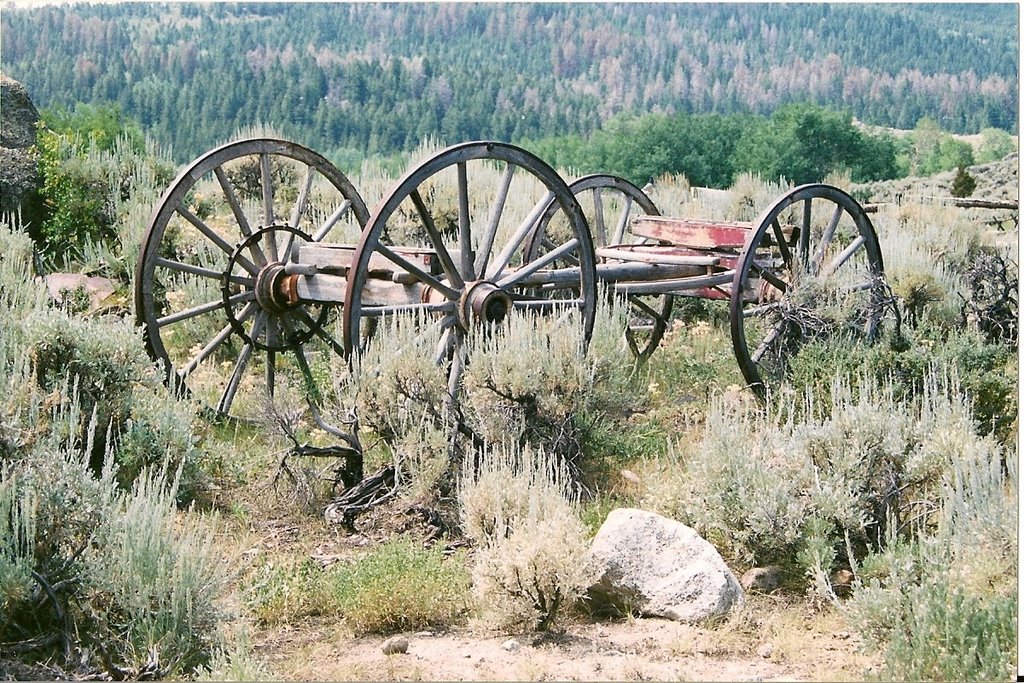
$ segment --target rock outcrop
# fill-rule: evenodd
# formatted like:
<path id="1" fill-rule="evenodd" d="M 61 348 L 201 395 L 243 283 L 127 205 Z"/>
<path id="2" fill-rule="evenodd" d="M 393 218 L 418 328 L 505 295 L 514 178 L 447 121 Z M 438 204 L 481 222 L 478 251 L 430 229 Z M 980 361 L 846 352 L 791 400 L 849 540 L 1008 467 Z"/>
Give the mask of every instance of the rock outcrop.
<path id="1" fill-rule="evenodd" d="M 0 213 L 12 213 L 20 210 L 23 224 L 37 227 L 46 216 L 40 193 L 41 181 L 36 160 L 32 156 L 29 151 L 36 141 L 36 126 L 40 116 L 22 84 L 0 73 Z"/>
<path id="2" fill-rule="evenodd" d="M 590 555 L 600 570 L 600 578 L 588 593 L 596 606 L 611 605 L 621 610 L 693 623 L 720 618 L 744 603 L 743 589 L 714 547 L 689 527 L 679 522 L 643 510 L 622 508 L 611 512 L 594 539 Z"/>

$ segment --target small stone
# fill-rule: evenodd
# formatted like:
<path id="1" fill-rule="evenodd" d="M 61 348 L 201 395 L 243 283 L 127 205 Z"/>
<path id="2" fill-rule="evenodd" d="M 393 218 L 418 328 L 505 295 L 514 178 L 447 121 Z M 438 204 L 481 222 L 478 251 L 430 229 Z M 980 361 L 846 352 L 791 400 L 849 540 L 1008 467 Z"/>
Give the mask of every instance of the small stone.
<path id="1" fill-rule="evenodd" d="M 840 569 L 833 573 L 830 579 L 833 590 L 838 597 L 848 597 L 852 592 L 852 584 L 854 580 L 854 574 L 849 569 Z"/>
<path id="2" fill-rule="evenodd" d="M 766 659 L 771 657 L 774 652 L 774 644 L 768 643 L 761 646 L 757 649 L 757 655 L 761 657 Z"/>
<path id="3" fill-rule="evenodd" d="M 507 651 L 512 652 L 518 651 L 521 647 L 520 643 L 514 639 L 509 639 L 502 644 L 502 648 Z"/>
<path id="4" fill-rule="evenodd" d="M 628 469 L 622 469 L 620 472 L 620 476 L 624 479 L 634 484 L 641 484 L 641 478 L 635 473 Z"/>
<path id="5" fill-rule="evenodd" d="M 749 570 L 743 574 L 740 580 L 741 586 L 746 590 L 769 593 L 777 589 L 781 582 L 782 574 L 782 568 L 777 565 L 771 565 L 766 567 L 756 567 Z"/>
<path id="6" fill-rule="evenodd" d="M 395 636 L 386 640 L 382 645 L 381 649 L 385 655 L 404 654 L 408 651 L 409 644 L 409 640 L 402 636 Z"/>

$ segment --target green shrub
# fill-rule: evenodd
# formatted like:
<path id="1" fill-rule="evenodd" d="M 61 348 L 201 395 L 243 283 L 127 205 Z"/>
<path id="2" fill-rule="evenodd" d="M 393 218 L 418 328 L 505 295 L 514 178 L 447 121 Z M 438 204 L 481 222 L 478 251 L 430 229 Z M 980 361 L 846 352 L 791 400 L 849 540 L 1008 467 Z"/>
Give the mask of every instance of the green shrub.
<path id="1" fill-rule="evenodd" d="M 49 217 L 32 234 L 44 255 L 53 260 L 86 259 L 112 276 L 128 280 L 133 270 L 141 240 L 153 205 L 174 177 L 175 168 L 168 155 L 148 141 L 126 129 L 116 134 L 112 131 L 88 131 L 75 124 L 53 129 L 40 124 L 36 147 L 43 184 L 42 193 Z M 97 250 L 107 252 L 104 258 L 97 258 Z"/>
<path id="2" fill-rule="evenodd" d="M 884 552 L 864 559 L 847 612 L 871 648 L 881 651 L 884 664 L 881 677 L 890 680 L 997 680 L 1011 678 L 1015 669 L 1016 639 L 1013 619 L 1017 608 L 1016 459 L 1004 460 L 998 449 L 981 447 L 962 452 L 946 474 L 944 490 L 936 514 L 939 524 L 911 541 L 890 543 Z"/>
<path id="3" fill-rule="evenodd" d="M 711 402 L 701 441 L 689 447 L 676 443 L 679 459 L 665 464 L 661 476 L 651 477 L 645 504 L 689 523 L 726 553 L 744 565 L 792 564 L 796 559 L 813 579 L 856 561 L 850 552 L 862 554 L 883 545 L 890 530 L 904 536 L 930 517 L 918 513 L 935 509 L 954 462 L 979 449 L 989 452 L 994 445 L 975 434 L 975 421 L 956 381 L 934 373 L 927 375 L 920 397 L 899 398 L 892 384 L 864 377 L 857 384 L 837 378 L 828 397 L 808 392 L 805 399 L 774 397 L 780 403 L 760 412 L 719 400 Z"/>
<path id="4" fill-rule="evenodd" d="M 491 449 L 476 464 L 471 457 L 464 462 L 458 497 L 461 523 L 465 532 L 477 547 L 472 570 L 473 594 L 478 610 L 486 621 L 502 629 L 546 631 L 552 627 L 562 610 L 579 599 L 596 577 L 589 562 L 586 529 L 578 517 L 569 474 L 564 463 L 543 452 L 523 451 L 517 456 L 510 447 Z"/>
<path id="5" fill-rule="evenodd" d="M 88 162 L 84 156 L 84 144 L 80 139 L 54 132 L 41 125 L 37 137 L 39 167 L 43 182 L 42 192 L 48 215 L 34 236 L 47 256 L 64 257 L 81 254 L 87 241 L 114 238 L 113 219 L 106 197 L 106 178 L 102 168 Z"/>
<path id="6" fill-rule="evenodd" d="M 213 605 L 222 585 L 221 564 L 213 549 L 211 532 L 203 522 L 179 522 L 175 507 L 176 485 L 159 472 L 144 472 L 130 492 L 115 487 L 113 467 L 108 466 L 97 479 L 80 457 L 53 442 L 41 442 L 16 460 L 4 460 L 0 481 L 0 508 L 13 514 L 0 514 L 0 594 L 4 598 L 5 621 L 0 622 L 0 640 L 6 642 L 32 640 L 39 644 L 27 654 L 36 660 L 107 676 L 139 676 L 144 670 L 156 678 L 190 673 L 208 660 L 216 633 L 217 611 Z M 30 566 L 31 583 L 26 585 L 24 570 Z M 80 411 L 69 408 L 68 416 Z"/>
<path id="7" fill-rule="evenodd" d="M 339 567 L 332 575 L 330 585 L 338 612 L 344 616 L 345 623 L 358 634 L 395 632 L 448 624 L 462 617 L 467 607 L 465 600 L 468 587 L 468 578 L 461 555 L 446 559 L 441 547 L 425 548 L 417 539 L 399 538 L 387 542 L 371 551 L 354 565 Z"/>
<path id="8" fill-rule="evenodd" d="M 385 542 L 351 564 L 339 564 L 323 569 L 309 559 L 296 563 L 266 564 L 246 583 L 247 602 L 254 615 L 265 624 L 286 623 L 307 616 L 338 616 L 357 634 L 395 632 L 449 624 L 463 617 L 467 607 L 465 597 L 469 580 L 460 554 L 446 559 L 441 548 L 426 549 L 416 540 L 402 537 Z"/>

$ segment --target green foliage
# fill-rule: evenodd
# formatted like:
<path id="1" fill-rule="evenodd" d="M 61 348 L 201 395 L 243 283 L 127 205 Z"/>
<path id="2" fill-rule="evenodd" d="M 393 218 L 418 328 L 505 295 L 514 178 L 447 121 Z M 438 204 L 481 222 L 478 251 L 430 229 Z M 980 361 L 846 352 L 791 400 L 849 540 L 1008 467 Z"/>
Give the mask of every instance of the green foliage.
<path id="1" fill-rule="evenodd" d="M 460 518 L 464 531 L 477 547 L 472 572 L 474 597 L 479 611 L 485 620 L 502 629 L 548 631 L 564 608 L 579 599 L 596 577 L 588 559 L 587 533 L 576 513 L 576 499 L 565 463 L 542 451 L 516 451 L 507 445 L 485 452 L 478 463 L 470 456 L 464 461 L 458 497 Z"/>
<path id="2" fill-rule="evenodd" d="M 40 124 L 36 147 L 43 184 L 42 194 L 49 215 L 33 234 L 43 254 L 53 260 L 88 258 L 99 244 L 108 244 L 108 256 L 94 264 L 110 275 L 128 281 L 154 203 L 174 176 L 174 168 L 167 155 L 143 138 L 135 126 L 118 116 L 95 122 L 74 117 L 60 129 L 52 129 Z M 89 126 L 101 126 L 98 131 Z"/>
<path id="3" fill-rule="evenodd" d="M 737 114 L 731 115 L 651 114 L 638 117 L 617 116 L 585 139 L 575 136 L 547 138 L 527 144 L 530 149 L 558 167 L 571 169 L 577 173 L 608 172 L 623 176 L 639 185 L 663 174 L 683 175 L 695 186 L 727 188 L 743 173 L 753 173 L 767 179 L 785 178 L 794 183 L 819 182 L 832 172 L 848 171 L 856 182 L 898 178 L 897 145 L 890 135 L 865 133 L 854 126 L 850 115 L 807 104 L 782 106 L 768 118 Z"/>
<path id="4" fill-rule="evenodd" d="M 622 113 L 768 114 L 794 101 L 836 106 L 871 124 L 910 129 L 921 116 L 933 116 L 945 129 L 971 133 L 987 127 L 1015 130 L 1018 98 L 1016 52 L 1019 19 L 1012 6 L 1001 4 L 929 7 L 846 4 L 742 5 L 648 4 L 626 11 L 618 4 L 429 5 L 424 7 L 301 3 L 273 7 L 223 4 L 178 7 L 61 5 L 8 9 L 2 18 L 4 71 L 29 86 L 40 107 L 70 106 L 75 102 L 114 103 L 163 145 L 174 144 L 181 163 L 214 146 L 233 130 L 262 121 L 279 125 L 288 137 L 303 140 L 315 148 L 365 156 L 411 150 L 432 135 L 451 143 L 474 139 L 527 140 L 549 135 L 587 136 Z M 89 111 L 72 110 L 99 128 L 112 112 L 105 103 Z M 664 159 L 664 150 L 651 147 L 651 158 Z"/>
<path id="5" fill-rule="evenodd" d="M 134 150 L 142 151 L 145 145 L 143 133 L 138 123 L 129 119 L 117 104 L 100 102 L 95 104 L 88 104 L 78 101 L 71 110 L 60 106 L 44 110 L 41 114 L 42 121 L 49 130 L 73 139 L 78 139 L 103 151 L 111 151 L 119 137 L 125 136 Z"/>
<path id="6" fill-rule="evenodd" d="M 854 595 L 847 612 L 870 646 L 883 652 L 884 667 L 880 675 L 887 680 L 1000 680 L 1013 676 L 1016 639 L 1013 626 L 1017 603 L 1016 466 L 1014 457 L 1005 462 L 997 450 L 967 452 L 952 465 L 936 516 L 941 520 L 936 529 L 911 542 L 889 544 L 884 552 L 864 558 Z"/>
<path id="7" fill-rule="evenodd" d="M 974 421 L 956 383 L 941 381 L 932 373 L 920 398 L 899 399 L 892 385 L 867 378 L 855 383 L 836 379 L 828 396 L 809 392 L 804 400 L 785 394 L 775 396 L 764 413 L 718 400 L 711 403 L 701 440 L 689 447 L 678 442 L 679 461 L 667 463 L 649 488 L 646 504 L 690 523 L 740 563 L 761 566 L 799 562 L 819 591 L 825 591 L 830 570 L 855 563 L 851 548 L 860 553 L 912 531 L 918 505 L 935 506 L 941 498 L 946 479 L 959 459 L 998 452 L 991 441 L 976 435 Z"/>
<path id="8" fill-rule="evenodd" d="M 384 543 L 352 566 L 338 567 L 329 581 L 336 608 L 356 634 L 385 633 L 413 630 L 452 623 L 460 618 L 466 611 L 465 597 L 468 587 L 468 578 L 461 556 L 446 558 L 440 547 L 426 549 L 415 539 L 400 538 Z"/>
<path id="9" fill-rule="evenodd" d="M 357 634 L 394 632 L 450 624 L 462 618 L 467 608 L 468 575 L 461 554 L 446 558 L 439 547 L 428 549 L 414 539 L 400 537 L 383 543 L 352 564 L 339 564 L 322 569 L 310 560 L 282 565 L 264 565 L 248 580 L 246 599 L 255 616 L 263 622 L 273 624 L 316 615 L 339 617 Z"/>
<path id="10" fill-rule="evenodd" d="M 910 171 L 913 175 L 928 176 L 941 172 L 975 164 L 973 149 L 969 143 L 957 139 L 942 131 L 934 120 L 925 117 L 918 122 L 912 134 L 913 147 L 911 153 Z"/>
<path id="11" fill-rule="evenodd" d="M 734 163 L 736 167 L 757 173 L 768 179 L 784 177 L 794 184 L 820 182 L 830 173 L 848 169 L 855 181 L 879 180 L 896 177 L 895 146 L 886 137 L 870 138 L 854 127 L 850 114 L 836 113 L 812 105 L 790 105 L 779 109 L 766 121 L 747 129 L 737 144 Z"/>
<path id="12" fill-rule="evenodd" d="M 204 523 L 180 525 L 176 515 L 176 483 L 168 481 L 166 472 L 150 471 L 139 477 L 130 492 L 117 489 L 113 482 L 114 468 L 107 466 L 97 479 L 84 461 L 53 436 L 62 430 L 54 429 L 17 458 L 0 461 L 0 520 L 0 594 L 4 599 L 5 620 L 0 621 L 0 639 L 6 642 L 39 639 L 32 656 L 52 663 L 102 675 L 137 675 L 148 667 L 158 677 L 183 675 L 208 661 L 219 615 L 213 604 L 222 586 L 221 562 L 214 554 L 211 531 Z M 70 403 L 62 420 L 71 423 L 78 406 Z M 65 640 L 74 650 L 58 647 Z M 32 572 L 27 583 L 26 568 Z"/>
<path id="13" fill-rule="evenodd" d="M 954 197 L 969 197 L 974 191 L 976 187 L 976 182 L 973 176 L 962 165 L 958 167 L 957 172 L 954 177 L 950 193 Z"/>
<path id="14" fill-rule="evenodd" d="M 985 163 L 1000 160 L 1009 154 L 1017 150 L 1017 146 L 1012 135 L 1006 131 L 994 128 L 985 128 L 980 132 L 982 139 L 978 152 L 977 163 Z"/>
<path id="15" fill-rule="evenodd" d="M 81 254 L 86 241 L 113 238 L 112 220 L 105 196 L 106 185 L 103 172 L 94 166 L 90 166 L 83 157 L 84 147 L 79 139 L 41 127 L 37 136 L 40 173 L 43 179 L 42 195 L 49 215 L 34 236 L 39 242 L 42 251 L 48 255 L 60 257 Z"/>

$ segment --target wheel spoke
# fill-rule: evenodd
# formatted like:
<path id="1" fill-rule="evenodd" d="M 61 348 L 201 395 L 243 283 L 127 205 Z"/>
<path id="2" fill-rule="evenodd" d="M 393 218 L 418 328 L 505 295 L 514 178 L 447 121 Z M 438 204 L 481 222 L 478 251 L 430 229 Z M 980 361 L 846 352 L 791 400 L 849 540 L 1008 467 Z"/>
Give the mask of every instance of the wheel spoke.
<path id="1" fill-rule="evenodd" d="M 751 360 L 755 363 L 759 362 L 763 355 L 767 352 L 769 348 L 782 333 L 788 323 L 784 320 L 778 323 L 765 337 L 751 354 Z"/>
<path id="2" fill-rule="evenodd" d="M 248 341 L 244 345 L 236 361 L 232 374 L 218 403 L 217 412 L 224 414 L 228 413 L 245 370 L 251 358 L 254 348 L 254 341 Z M 250 336 L 252 340 L 258 339 L 267 320 L 265 312 L 259 311 L 254 319 L 253 327 Z"/>
<path id="3" fill-rule="evenodd" d="M 466 162 L 458 162 L 457 167 L 458 216 L 460 260 L 460 271 L 463 279 L 467 281 L 474 279 L 472 247 L 470 225 L 467 167 Z"/>
<path id="4" fill-rule="evenodd" d="M 443 330 L 435 350 L 434 360 L 435 364 L 440 364 L 450 355 L 454 342 L 454 331 L 452 327 L 448 327 Z"/>
<path id="5" fill-rule="evenodd" d="M 633 306 L 639 309 L 655 320 L 663 323 L 667 323 L 667 319 L 659 312 L 656 311 L 646 303 L 641 300 L 637 295 L 629 295 L 627 298 Z"/>
<path id="6" fill-rule="evenodd" d="M 844 211 L 842 205 L 837 205 L 832 217 L 824 230 L 822 237 L 812 263 L 813 267 L 813 272 L 818 272 L 824 259 L 826 251 L 834 235 L 836 229 Z"/>
<path id="7" fill-rule="evenodd" d="M 488 221 L 475 265 L 475 272 L 482 275 L 486 271 L 497 230 L 504 208 L 512 178 L 515 171 L 515 166 L 507 162 L 502 179 L 488 215 Z"/>
<path id="8" fill-rule="evenodd" d="M 264 227 L 269 227 L 274 224 L 275 219 L 273 206 L 274 192 L 270 155 L 263 152 L 260 156 L 260 167 L 263 203 Z M 268 235 L 269 239 L 271 261 L 276 262 L 280 260 L 276 236 L 276 231 L 269 231 Z"/>
<path id="9" fill-rule="evenodd" d="M 614 244 L 620 244 L 624 237 L 630 214 L 632 207 L 633 201 L 632 197 L 627 195 L 625 198 L 626 202 L 616 226 L 614 237 Z"/>
<path id="10" fill-rule="evenodd" d="M 554 193 L 549 191 L 545 196 L 535 207 L 515 232 L 505 247 L 499 254 L 488 270 L 490 279 L 497 276 L 508 266 L 511 256 L 520 246 L 531 230 L 535 228 L 538 220 L 543 212 L 554 197 Z"/>
<path id="11" fill-rule="evenodd" d="M 381 254 L 397 265 L 413 275 L 418 279 L 429 286 L 445 295 L 448 299 L 455 300 L 460 297 L 460 293 L 412 263 L 407 259 L 382 244 L 378 243 L 376 249 Z"/>
<path id="12" fill-rule="evenodd" d="M 230 256 L 234 252 L 234 248 L 225 240 L 208 226 L 199 218 L 192 213 L 183 205 L 179 204 L 175 210 L 178 214 L 184 218 L 212 242 L 223 251 Z M 239 255 L 236 260 L 241 266 L 251 274 L 256 274 L 259 269 L 250 261 L 243 256 Z"/>
<path id="13" fill-rule="evenodd" d="M 422 200 L 418 190 L 413 190 L 410 196 L 432 243 L 436 254 L 444 271 L 453 285 L 460 288 L 465 285 L 459 271 L 446 247 L 429 211 Z"/>
<path id="14" fill-rule="evenodd" d="M 181 371 L 181 378 L 187 377 L 227 339 L 234 331 L 234 327 L 229 323 L 217 333 Z M 236 320 L 239 324 L 243 323 L 258 310 L 255 302 L 249 302 L 242 310 Z"/>
<path id="15" fill-rule="evenodd" d="M 172 324 L 217 310 L 225 307 L 225 302 L 222 298 L 215 300 L 156 319 L 156 325 L 159 327 L 164 327 Z M 232 296 L 228 298 L 227 305 L 252 301 L 255 300 L 255 292 L 251 291 L 246 291 Z"/>
<path id="16" fill-rule="evenodd" d="M 782 229 L 778 222 L 777 218 L 774 218 L 771 223 L 772 230 L 782 258 L 787 265 L 791 264 L 792 260 L 792 255 L 788 244 L 786 240 Z"/>
<path id="17" fill-rule="evenodd" d="M 765 280 L 784 293 L 787 291 L 788 287 L 786 283 L 769 270 L 754 262 L 751 265 L 751 269 L 755 271 Z"/>
<path id="18" fill-rule="evenodd" d="M 466 346 L 465 335 L 459 328 L 452 328 L 453 337 L 452 344 L 452 365 L 449 372 L 448 383 L 447 387 L 448 395 L 449 409 L 453 406 L 465 365 Z"/>
<path id="19" fill-rule="evenodd" d="M 854 253 L 864 245 L 866 240 L 863 236 L 859 236 L 849 245 L 821 272 L 821 277 L 825 278 L 831 275 L 847 261 L 852 257 Z"/>
<path id="20" fill-rule="evenodd" d="M 812 200 L 809 198 L 803 202 L 803 217 L 799 237 L 799 256 L 804 268 L 808 269 L 809 245 L 812 215 Z"/>
<path id="21" fill-rule="evenodd" d="M 596 187 L 591 190 L 595 212 L 594 216 L 595 228 L 595 243 L 602 246 L 608 245 L 607 236 L 607 232 L 605 223 L 601 187 Z"/>
<path id="22" fill-rule="evenodd" d="M 300 222 L 307 208 L 309 194 L 315 177 L 316 169 L 312 166 L 308 166 L 305 178 L 288 223 L 293 228 L 298 228 Z"/>
<path id="23" fill-rule="evenodd" d="M 226 200 L 230 207 L 243 238 L 251 237 L 252 231 L 244 212 L 235 194 L 233 186 L 227 177 L 222 167 L 217 166 L 214 171 Z M 249 249 L 255 262 L 260 266 L 265 266 L 267 262 L 265 256 L 255 243 L 251 243 Z"/>
<path id="24" fill-rule="evenodd" d="M 321 242 L 341 219 L 347 211 L 351 209 L 352 205 L 351 200 L 346 199 L 327 219 L 312 236 L 312 242 Z"/>
<path id="25" fill-rule="evenodd" d="M 298 317 L 308 326 L 310 330 L 328 344 L 334 351 L 340 355 L 344 355 L 344 348 L 327 332 L 322 327 L 308 312 L 301 308 L 297 308 L 287 312 L 286 315 Z"/>
<path id="26" fill-rule="evenodd" d="M 498 287 L 505 288 L 514 285 L 545 266 L 555 261 L 560 257 L 575 250 L 578 246 L 578 240 L 574 238 L 552 251 L 548 252 L 539 258 L 528 264 L 514 271 L 510 274 L 496 283 Z"/>
<path id="27" fill-rule="evenodd" d="M 266 351 L 265 371 L 264 369 L 265 381 L 267 389 L 267 393 L 270 398 L 274 397 L 276 378 L 276 351 L 270 349 Z M 270 341 L 270 335 L 268 329 L 268 346 Z"/>
<path id="28" fill-rule="evenodd" d="M 181 272 L 185 272 L 219 281 L 223 280 L 225 274 L 210 269 L 159 257 L 154 260 L 155 265 Z M 228 282 L 251 288 L 255 288 L 255 279 L 233 275 L 228 275 Z"/>

